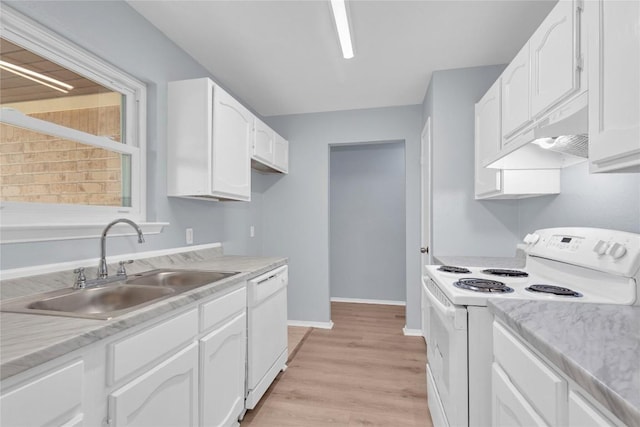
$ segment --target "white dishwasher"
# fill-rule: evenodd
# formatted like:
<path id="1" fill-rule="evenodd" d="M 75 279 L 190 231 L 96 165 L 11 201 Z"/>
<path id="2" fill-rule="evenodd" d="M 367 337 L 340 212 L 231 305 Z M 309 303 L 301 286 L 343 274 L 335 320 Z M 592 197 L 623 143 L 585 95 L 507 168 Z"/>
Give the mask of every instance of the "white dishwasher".
<path id="1" fill-rule="evenodd" d="M 248 342 L 247 361 L 247 387 L 246 408 L 253 410 L 279 372 L 285 370 L 288 356 L 287 311 L 287 301 L 288 267 L 285 265 L 248 281 L 247 299 L 248 314 L 247 337 Z"/>

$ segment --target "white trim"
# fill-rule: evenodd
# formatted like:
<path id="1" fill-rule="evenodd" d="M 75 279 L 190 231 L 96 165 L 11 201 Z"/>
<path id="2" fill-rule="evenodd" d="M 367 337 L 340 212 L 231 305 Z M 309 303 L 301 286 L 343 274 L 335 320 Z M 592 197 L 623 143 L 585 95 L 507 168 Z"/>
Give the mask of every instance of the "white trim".
<path id="1" fill-rule="evenodd" d="M 422 331 L 421 329 L 409 329 L 405 326 L 404 328 L 403 326 L 403 335 L 408 336 L 416 336 L 421 337 L 423 336 Z"/>
<path id="2" fill-rule="evenodd" d="M 309 327 L 321 329 L 333 329 L 334 324 L 333 321 L 325 322 L 305 321 L 291 320 L 287 321 L 288 326 L 305 327 Z"/>
<path id="3" fill-rule="evenodd" d="M 351 298 L 331 297 L 330 301 L 335 302 L 357 303 L 368 304 L 389 305 L 402 306 L 406 306 L 406 301 L 385 300 L 365 299 Z"/>
<path id="4" fill-rule="evenodd" d="M 89 267 L 98 265 L 99 258 L 91 258 L 82 260 L 51 264 L 42 265 L 4 270 L 0 271 L 2 280 L 6 280 L 51 273 L 68 270 L 72 270 L 78 267 Z M 170 255 L 187 252 L 209 249 L 222 247 L 221 243 L 206 244 L 164 249 L 151 251 L 109 256 L 109 263 L 129 260 L 144 259 L 154 257 Z"/>
<path id="5" fill-rule="evenodd" d="M 121 145 L 109 140 L 69 129 L 72 133 L 70 139 L 76 140 L 82 135 L 81 141 L 131 155 L 132 176 L 131 181 L 132 207 L 121 207 L 117 213 L 112 207 L 89 206 L 95 210 L 99 211 L 98 215 L 107 216 L 109 221 L 123 216 L 138 222 L 145 222 L 146 215 L 146 85 L 133 77 L 60 36 L 38 23 L 0 2 L 0 31 L 2 37 L 62 66 L 121 94 L 125 95 L 125 125 Z M 24 209 L 25 204 L 4 204 L 3 223 L 18 224 L 40 223 L 48 221 L 52 216 L 52 211 L 58 217 L 74 215 L 75 220 L 70 222 L 80 223 L 88 217 L 95 223 L 96 216 L 86 216 L 85 206 L 75 205 L 49 205 L 45 211 L 49 217 L 34 219 L 41 210 L 33 204 Z M 25 120 L 3 109 L 1 117 L 18 121 L 31 124 L 37 119 Z M 10 215 L 16 208 L 26 215 Z M 46 125 L 47 132 L 58 127 Z"/>
<path id="6" fill-rule="evenodd" d="M 105 223 L 95 224 L 43 224 L 21 225 L 0 225 L 0 244 L 52 241 L 94 238 L 100 237 L 105 227 Z M 161 222 L 157 223 L 137 223 L 140 227 L 145 235 L 159 234 L 165 226 L 170 224 L 166 222 Z M 128 224 L 116 224 L 113 228 L 109 235 L 112 236 L 128 236 L 137 234 Z"/>

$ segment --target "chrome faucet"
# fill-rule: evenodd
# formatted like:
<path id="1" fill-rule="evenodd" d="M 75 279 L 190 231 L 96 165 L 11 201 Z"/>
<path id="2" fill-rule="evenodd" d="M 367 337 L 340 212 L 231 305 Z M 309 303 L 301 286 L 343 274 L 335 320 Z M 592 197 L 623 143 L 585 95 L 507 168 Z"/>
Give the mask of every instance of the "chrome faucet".
<path id="1" fill-rule="evenodd" d="M 100 279 L 106 279 L 108 276 L 108 272 L 106 260 L 106 238 L 107 234 L 111 227 L 118 223 L 126 223 L 132 226 L 136 231 L 138 235 L 138 243 L 144 243 L 144 237 L 142 231 L 138 225 L 134 222 L 128 219 L 124 218 L 120 218 L 113 221 L 106 226 L 102 233 L 101 238 L 101 256 L 98 269 L 97 278 Z"/>

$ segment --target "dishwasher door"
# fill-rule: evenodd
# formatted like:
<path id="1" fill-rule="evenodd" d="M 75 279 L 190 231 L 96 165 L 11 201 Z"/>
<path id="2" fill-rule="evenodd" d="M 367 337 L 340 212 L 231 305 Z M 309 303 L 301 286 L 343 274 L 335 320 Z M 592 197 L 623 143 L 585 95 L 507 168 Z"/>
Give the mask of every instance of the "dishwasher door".
<path id="1" fill-rule="evenodd" d="M 253 409 L 279 372 L 286 369 L 286 363 L 288 355 L 287 336 L 287 295 L 288 273 L 287 265 L 248 281 L 248 329 L 247 333 L 248 345 L 247 378 L 247 394 L 246 405 L 247 409 Z"/>

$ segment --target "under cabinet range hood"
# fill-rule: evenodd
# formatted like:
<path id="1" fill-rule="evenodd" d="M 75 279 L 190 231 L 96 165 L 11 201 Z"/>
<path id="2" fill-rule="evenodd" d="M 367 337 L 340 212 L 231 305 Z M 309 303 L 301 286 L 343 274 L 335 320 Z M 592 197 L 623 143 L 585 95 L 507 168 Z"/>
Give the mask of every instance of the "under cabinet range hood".
<path id="1" fill-rule="evenodd" d="M 485 167 L 499 169 L 556 169 L 574 165 L 586 161 L 588 157 L 588 92 L 585 92 L 563 104 L 528 127 L 522 132 L 508 141 L 497 154 L 486 162 Z"/>

